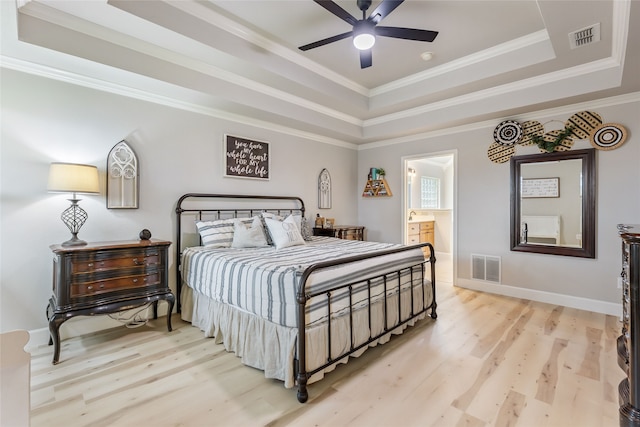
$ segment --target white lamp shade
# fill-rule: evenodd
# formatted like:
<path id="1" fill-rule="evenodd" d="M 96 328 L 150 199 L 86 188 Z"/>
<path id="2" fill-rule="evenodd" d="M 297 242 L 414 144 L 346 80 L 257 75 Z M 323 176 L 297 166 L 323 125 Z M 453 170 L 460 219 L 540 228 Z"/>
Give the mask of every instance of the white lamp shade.
<path id="1" fill-rule="evenodd" d="M 99 193 L 99 186 L 98 171 L 96 166 L 80 164 L 60 163 L 55 162 L 50 165 L 48 184 L 48 191 L 55 192 L 82 193 Z"/>

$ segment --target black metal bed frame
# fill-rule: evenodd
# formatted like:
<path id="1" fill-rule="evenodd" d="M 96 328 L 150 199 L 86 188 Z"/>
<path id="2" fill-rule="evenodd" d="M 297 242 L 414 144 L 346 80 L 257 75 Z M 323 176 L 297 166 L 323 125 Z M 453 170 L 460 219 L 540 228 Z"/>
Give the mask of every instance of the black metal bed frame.
<path id="1" fill-rule="evenodd" d="M 296 293 L 298 308 L 298 320 L 297 359 L 295 360 L 294 373 L 298 386 L 297 398 L 302 404 L 308 400 L 307 382 L 311 376 L 344 359 L 387 334 L 391 331 L 410 322 L 430 310 L 429 316 L 433 319 L 437 318 L 435 267 L 436 260 L 433 247 L 429 242 L 416 245 L 407 246 L 329 261 L 321 262 L 309 266 L 302 274 Z M 175 211 L 177 216 L 176 241 L 176 266 L 177 310 L 181 312 L 181 293 L 182 215 L 190 212 L 200 219 L 205 215 L 211 215 L 217 219 L 225 215 L 232 217 L 250 217 L 264 211 L 278 214 L 299 212 L 304 217 L 305 207 L 301 198 L 292 196 L 238 195 L 222 194 L 188 193 L 179 198 Z M 306 290 L 307 280 L 316 271 L 386 255 L 412 250 L 418 247 L 429 247 L 429 257 L 418 263 L 398 270 L 336 286 L 328 290 L 313 293 Z M 326 295 L 328 319 L 326 323 L 327 331 L 327 362 L 309 372 L 306 366 L 306 333 L 305 312 L 307 303 L 311 298 Z M 349 350 L 335 357 L 331 357 L 331 297 L 333 293 L 345 289 L 349 291 L 349 331 L 351 342 Z M 256 208 L 205 208 L 198 206 L 184 209 L 183 204 L 187 199 L 200 199 L 253 200 L 285 202 L 290 201 L 298 206 L 293 208 L 272 207 L 268 206 Z M 351 302 L 354 287 L 367 286 L 368 297 L 367 312 L 369 324 L 369 339 L 359 344 L 354 344 L 353 318 L 355 310 Z M 384 288 L 383 308 L 384 328 L 380 334 L 371 335 L 372 313 L 371 287 L 374 281 L 382 281 Z M 401 309 L 401 276 L 404 271 L 410 275 L 409 293 L 411 306 L 409 316 L 403 319 Z M 398 321 L 389 326 L 387 312 L 393 308 L 389 306 L 388 300 L 391 295 L 398 295 Z M 414 311 L 414 274 L 418 274 L 421 285 L 421 302 L 419 310 Z M 427 286 L 424 281 L 426 263 L 430 263 L 430 284 L 432 296 L 431 304 L 425 305 L 424 297 Z M 397 293 L 388 294 L 388 281 L 393 279 L 394 274 L 398 277 Z"/>

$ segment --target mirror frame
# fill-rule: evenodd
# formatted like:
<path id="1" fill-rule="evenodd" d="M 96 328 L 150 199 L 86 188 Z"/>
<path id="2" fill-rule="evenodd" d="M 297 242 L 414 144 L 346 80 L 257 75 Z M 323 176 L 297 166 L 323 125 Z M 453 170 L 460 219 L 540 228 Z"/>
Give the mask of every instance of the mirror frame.
<path id="1" fill-rule="evenodd" d="M 563 152 L 545 153 L 511 157 L 511 250 L 515 251 L 589 258 L 595 258 L 596 253 L 595 238 L 596 196 L 596 158 L 595 149 L 586 149 L 582 150 L 572 150 Z M 582 248 L 543 245 L 532 243 L 520 243 L 521 188 L 519 184 L 521 180 L 521 166 L 524 164 L 566 160 L 581 159 L 582 163 Z"/>

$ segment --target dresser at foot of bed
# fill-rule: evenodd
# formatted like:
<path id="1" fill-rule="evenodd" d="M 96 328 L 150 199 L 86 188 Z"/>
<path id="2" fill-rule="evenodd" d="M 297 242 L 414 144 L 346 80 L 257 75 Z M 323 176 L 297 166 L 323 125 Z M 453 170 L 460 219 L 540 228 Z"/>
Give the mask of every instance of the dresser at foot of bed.
<path id="1" fill-rule="evenodd" d="M 60 352 L 60 326 L 71 317 L 113 313 L 153 303 L 154 318 L 157 318 L 157 304 L 160 299 L 168 302 L 167 329 L 171 331 L 171 314 L 175 299 L 168 285 L 168 249 L 172 242 L 154 239 L 149 240 L 88 243 L 83 246 L 65 247 L 61 245 L 54 245 L 50 247 L 54 254 L 53 265 L 53 293 L 47 308 L 47 317 L 49 322 L 50 338 L 49 345 L 54 344 L 53 364 L 58 363 Z"/>

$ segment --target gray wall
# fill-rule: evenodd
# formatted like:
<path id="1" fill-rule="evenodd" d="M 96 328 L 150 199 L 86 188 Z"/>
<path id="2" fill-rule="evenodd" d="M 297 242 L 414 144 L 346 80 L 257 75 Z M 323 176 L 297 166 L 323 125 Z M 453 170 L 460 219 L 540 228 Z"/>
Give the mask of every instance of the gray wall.
<path id="1" fill-rule="evenodd" d="M 80 203 L 90 216 L 79 237 L 92 241 L 134 239 L 142 228 L 149 228 L 157 238 L 174 239 L 174 208 L 176 199 L 185 192 L 216 192 L 300 195 L 307 203 L 309 217 L 317 214 L 317 176 L 325 166 L 331 171 L 333 189 L 333 209 L 321 213 L 339 222 L 365 225 L 368 240 L 401 242 L 405 211 L 402 205 L 402 157 L 457 149 L 457 197 L 454 202 L 457 227 L 454 231 L 458 273 L 456 282 L 470 279 L 470 254 L 477 253 L 502 257 L 502 284 L 519 288 L 615 303 L 621 298 L 615 282 L 620 270 L 620 246 L 615 227 L 620 222 L 640 223 L 640 141 L 640 101 L 618 104 L 603 101 L 592 108 L 607 120 L 625 125 L 629 140 L 616 150 L 598 152 L 597 256 L 596 260 L 510 252 L 509 247 L 509 165 L 489 162 L 486 153 L 496 123 L 481 123 L 475 128 L 416 137 L 415 141 L 358 150 L 320 143 L 268 129 L 261 128 L 3 69 L 1 84 L 2 128 L 0 159 L 1 220 L 0 233 L 0 331 L 22 328 L 30 330 L 46 328 L 45 310 L 51 291 L 51 245 L 66 240 L 69 233 L 58 217 L 69 204 L 65 196 L 45 192 L 49 162 L 62 161 L 96 164 L 100 170 L 103 189 L 99 196 L 85 196 Z M 109 149 L 124 138 L 138 153 L 141 169 L 140 210 L 106 210 L 104 192 L 104 170 Z M 272 180 L 265 182 L 222 177 L 222 139 L 225 132 L 271 142 Z M 361 198 L 369 167 L 383 167 L 394 196 L 386 198 Z M 581 105 L 547 116 L 537 113 L 539 121 L 563 120 L 586 107 Z M 77 333 L 88 318 L 72 318 L 62 329 L 63 337 Z M 590 148 L 587 141 L 580 141 L 575 148 Z M 171 260 L 171 286 L 175 288 L 173 272 L 173 254 Z M 100 322 L 111 321 L 100 315 Z"/>
<path id="2" fill-rule="evenodd" d="M 333 217 L 340 223 L 358 223 L 355 192 L 357 150 L 319 143 L 264 129 L 194 113 L 3 69 L 1 84 L 2 125 L 1 169 L 1 246 L 0 325 L 2 332 L 18 328 L 31 330 L 46 327 L 45 308 L 51 295 L 52 255 L 48 246 L 69 239 L 69 232 L 60 219 L 61 212 L 69 206 L 68 195 L 46 193 L 49 163 L 59 161 L 94 164 L 99 167 L 102 191 L 98 196 L 85 195 L 80 203 L 90 216 L 78 236 L 84 240 L 98 241 L 135 239 L 141 229 L 148 228 L 156 238 L 174 240 L 174 208 L 177 199 L 186 192 L 206 192 L 300 196 L 305 200 L 310 218 L 317 214 L 317 178 L 325 166 L 331 174 L 333 187 L 333 209 L 322 210 L 323 216 Z M 136 210 L 107 210 L 105 200 L 105 176 L 106 158 L 112 146 L 125 138 L 140 157 L 140 208 Z M 271 144 L 271 179 L 267 181 L 223 177 L 223 137 L 225 133 L 267 141 Z M 81 317 L 69 320 L 61 330 L 63 337 L 90 319 Z M 173 252 L 171 258 L 171 287 L 175 288 Z"/>
<path id="3" fill-rule="evenodd" d="M 521 121 L 535 119 L 542 123 L 552 120 L 566 121 L 572 114 L 588 109 L 598 112 L 606 122 L 620 123 L 627 129 L 628 137 L 625 144 L 614 150 L 597 152 L 597 192 L 596 233 L 597 259 L 589 259 L 514 252 L 510 251 L 510 163 L 496 164 L 488 160 L 487 149 L 492 140 L 492 134 L 497 122 L 479 123 L 475 129 L 463 128 L 433 137 L 426 135 L 407 143 L 383 146 L 377 145 L 359 150 L 358 161 L 358 180 L 360 187 L 364 185 L 368 169 L 373 165 L 384 167 L 387 173 L 386 178 L 395 194 L 401 194 L 402 180 L 401 176 L 402 158 L 457 149 L 457 196 L 455 214 L 457 221 L 454 244 L 457 255 L 457 283 L 471 281 L 470 262 L 471 254 L 481 254 L 502 257 L 502 285 L 492 287 L 485 283 L 479 283 L 475 288 L 499 291 L 499 286 L 517 288 L 542 294 L 551 293 L 618 304 L 621 297 L 617 285 L 620 268 L 620 244 L 616 228 L 617 223 L 640 223 L 640 121 L 640 99 L 636 95 L 633 102 L 628 97 L 553 110 L 553 115 L 537 112 L 514 118 Z M 403 214 L 400 198 L 360 198 L 358 203 L 360 223 L 368 228 L 368 237 L 373 240 L 401 242 Z M 538 153 L 537 147 L 518 147 L 517 155 Z M 574 148 L 592 148 L 587 140 L 575 142 Z"/>

